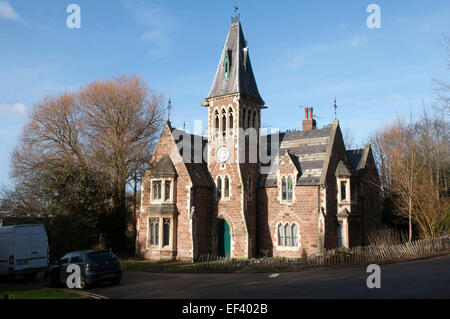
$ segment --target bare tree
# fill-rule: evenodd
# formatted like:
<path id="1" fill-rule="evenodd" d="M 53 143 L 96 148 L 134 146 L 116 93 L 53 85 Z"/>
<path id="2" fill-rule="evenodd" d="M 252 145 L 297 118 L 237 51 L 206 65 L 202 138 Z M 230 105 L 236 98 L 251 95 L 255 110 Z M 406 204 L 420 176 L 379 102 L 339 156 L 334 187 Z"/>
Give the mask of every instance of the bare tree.
<path id="1" fill-rule="evenodd" d="M 444 114 L 448 115 L 450 112 L 450 83 L 440 79 L 432 79 L 436 86 L 435 90 L 437 94 L 437 98 L 442 104 L 441 110 Z M 450 38 L 444 34 L 442 44 L 445 49 L 446 49 L 448 57 L 447 58 L 447 64 L 446 66 L 449 71 L 450 69 Z"/>
<path id="2" fill-rule="evenodd" d="M 43 198 L 45 184 L 42 178 L 49 168 L 49 163 L 64 163 L 57 168 L 82 169 L 90 178 L 101 174 L 102 183 L 111 188 L 112 196 L 109 201 L 112 205 L 112 210 L 120 215 L 126 211 L 126 184 L 133 180 L 137 184 L 148 162 L 164 117 L 164 110 L 161 106 L 161 97 L 148 87 L 142 80 L 135 76 L 122 76 L 111 80 L 97 81 L 81 88 L 76 92 L 46 97 L 35 106 L 31 114 L 30 122 L 26 126 L 12 155 L 12 176 L 20 186 L 37 198 Z"/>
<path id="3" fill-rule="evenodd" d="M 409 239 L 412 240 L 413 225 L 415 225 L 422 237 L 434 237 L 446 231 L 446 227 L 449 217 L 449 203 L 447 186 L 448 172 L 450 168 L 448 149 L 448 123 L 436 114 L 432 120 L 425 110 L 420 120 L 414 123 L 407 123 L 403 120 L 399 119 L 393 124 L 378 131 L 370 138 L 380 172 L 381 186 L 385 196 L 389 196 L 395 204 L 395 213 L 399 216 L 408 219 L 409 229 Z"/>

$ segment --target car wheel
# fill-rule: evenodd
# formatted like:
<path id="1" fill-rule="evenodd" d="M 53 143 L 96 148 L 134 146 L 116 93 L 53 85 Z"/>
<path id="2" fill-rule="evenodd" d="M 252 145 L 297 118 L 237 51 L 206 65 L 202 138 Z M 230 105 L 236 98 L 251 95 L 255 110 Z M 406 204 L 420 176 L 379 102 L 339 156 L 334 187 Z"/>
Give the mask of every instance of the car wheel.
<path id="1" fill-rule="evenodd" d="M 87 286 L 86 279 L 82 276 L 81 275 L 80 282 L 80 289 L 84 290 L 85 288 L 86 290 Z"/>
<path id="2" fill-rule="evenodd" d="M 53 285 L 53 282 L 51 276 L 49 274 L 45 274 L 44 277 L 45 286 L 50 287 L 54 286 Z"/>

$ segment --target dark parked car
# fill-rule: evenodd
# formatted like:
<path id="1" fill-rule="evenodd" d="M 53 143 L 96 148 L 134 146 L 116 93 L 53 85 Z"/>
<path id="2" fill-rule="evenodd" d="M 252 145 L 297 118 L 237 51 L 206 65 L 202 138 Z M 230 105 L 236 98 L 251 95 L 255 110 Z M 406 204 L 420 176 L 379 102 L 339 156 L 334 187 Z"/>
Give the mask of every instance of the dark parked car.
<path id="1" fill-rule="evenodd" d="M 58 286 L 62 285 L 66 286 L 67 279 L 71 274 L 72 272 L 67 273 L 67 267 L 72 264 L 80 265 L 81 274 L 80 283 L 81 289 L 85 289 L 87 286 L 102 282 L 110 282 L 115 285 L 120 282 L 122 274 L 122 269 L 119 258 L 112 252 L 105 250 L 87 250 L 85 251 L 77 251 L 68 253 L 59 260 L 56 264 L 52 264 L 47 270 L 44 275 L 45 282 L 50 286 Z"/>

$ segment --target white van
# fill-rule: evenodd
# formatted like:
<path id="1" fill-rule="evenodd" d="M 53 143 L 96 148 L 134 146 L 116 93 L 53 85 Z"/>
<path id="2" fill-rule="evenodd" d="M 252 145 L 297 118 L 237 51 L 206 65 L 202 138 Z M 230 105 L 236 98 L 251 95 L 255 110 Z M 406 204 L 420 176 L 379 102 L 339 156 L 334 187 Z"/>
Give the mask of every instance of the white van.
<path id="1" fill-rule="evenodd" d="M 30 279 L 35 277 L 38 272 L 45 271 L 48 265 L 49 251 L 47 236 L 45 229 L 43 225 L 16 225 L 14 226 L 0 227 L 0 275 L 12 275 L 10 276 L 20 275 Z"/>

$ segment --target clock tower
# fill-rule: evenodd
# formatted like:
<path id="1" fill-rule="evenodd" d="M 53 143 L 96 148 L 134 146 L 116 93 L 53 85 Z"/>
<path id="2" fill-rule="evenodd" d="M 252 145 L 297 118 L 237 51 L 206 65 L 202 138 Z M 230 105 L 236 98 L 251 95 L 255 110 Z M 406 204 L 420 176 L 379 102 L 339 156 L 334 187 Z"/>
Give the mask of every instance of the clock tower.
<path id="1" fill-rule="evenodd" d="M 249 51 L 238 16 L 233 18 L 221 56 L 211 91 L 202 106 L 208 107 L 208 168 L 215 184 L 215 199 L 213 207 L 212 232 L 213 254 L 234 258 L 251 258 L 257 253 L 257 228 L 256 193 L 260 170 L 259 153 L 259 140 L 261 117 L 261 110 L 265 108 L 264 103 L 259 93 L 250 60 Z"/>

